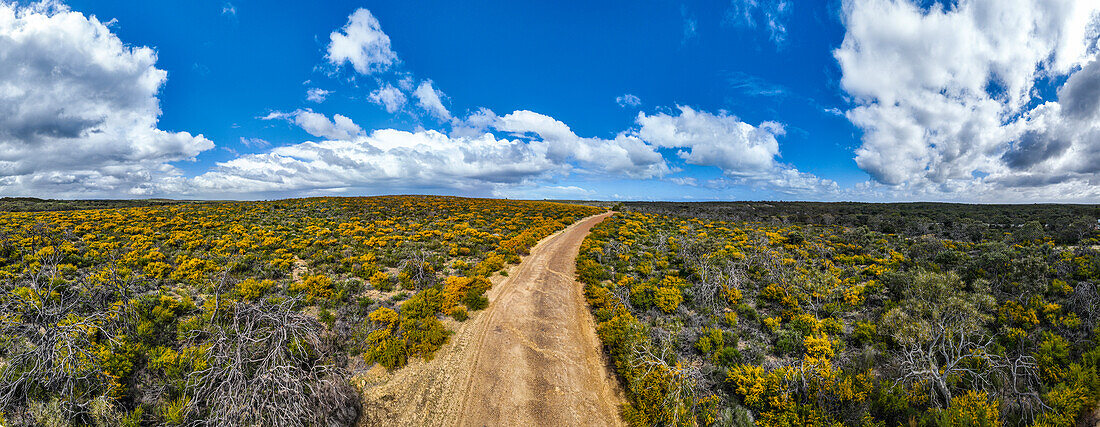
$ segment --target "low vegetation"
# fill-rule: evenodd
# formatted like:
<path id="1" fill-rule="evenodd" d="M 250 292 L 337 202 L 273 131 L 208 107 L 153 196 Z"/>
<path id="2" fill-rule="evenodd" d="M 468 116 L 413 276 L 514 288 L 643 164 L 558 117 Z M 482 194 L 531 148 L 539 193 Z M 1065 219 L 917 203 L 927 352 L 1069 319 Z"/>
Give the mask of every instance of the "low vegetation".
<path id="1" fill-rule="evenodd" d="M 539 239 L 601 209 L 556 203 L 431 197 L 377 197 L 373 198 L 327 198 L 235 203 L 194 203 L 88 210 L 0 213 L 0 421 L 0 425 L 349 425 L 357 420 L 360 402 L 349 380 L 349 370 L 377 364 L 395 370 L 414 358 L 428 358 L 448 340 L 447 322 L 460 321 L 488 304 L 483 292 L 491 287 L 490 277 L 523 255 Z"/>
<path id="2" fill-rule="evenodd" d="M 595 227 L 582 246 L 576 267 L 598 324 L 598 331 L 629 398 L 622 414 L 631 425 L 742 425 L 787 426 L 820 425 L 1009 425 L 1072 426 L 1088 420 L 1100 399 L 1100 261 L 1094 218 L 1056 216 L 1081 225 L 1070 237 L 1057 228 L 1010 213 L 1005 224 L 967 220 L 968 232 L 955 236 L 957 221 L 923 221 L 900 215 L 903 230 L 888 233 L 852 223 L 874 217 L 830 213 L 835 207 L 807 211 L 801 221 L 791 212 L 759 222 L 745 222 L 737 215 L 723 216 L 722 204 L 638 204 L 617 205 L 623 211 Z M 1095 212 L 1095 207 L 1052 208 L 1048 212 Z M 954 212 L 989 212 L 959 205 L 944 205 Z M 739 212 L 746 204 L 729 204 L 727 211 Z M 815 222 L 828 214 L 831 226 Z"/>
<path id="3" fill-rule="evenodd" d="M 55 211 L 136 207 L 163 206 L 186 203 L 195 203 L 190 201 L 164 199 L 100 200 L 66 200 L 44 199 L 25 197 L 0 197 L 0 212 L 22 212 Z"/>

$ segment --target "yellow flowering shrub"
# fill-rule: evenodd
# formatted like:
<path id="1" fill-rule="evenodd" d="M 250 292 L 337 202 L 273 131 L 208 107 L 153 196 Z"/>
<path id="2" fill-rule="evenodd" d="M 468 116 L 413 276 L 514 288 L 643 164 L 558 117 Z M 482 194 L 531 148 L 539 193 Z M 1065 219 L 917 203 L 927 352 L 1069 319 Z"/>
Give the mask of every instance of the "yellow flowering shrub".
<path id="1" fill-rule="evenodd" d="M 245 301 L 254 301 L 262 297 L 275 286 L 275 282 L 269 279 L 259 280 L 253 278 L 249 278 L 237 284 L 237 288 L 236 291 L 239 298 Z"/>
<path id="2" fill-rule="evenodd" d="M 666 313 L 671 313 L 675 311 L 683 300 L 683 298 L 680 288 L 669 286 L 663 286 L 656 289 L 654 296 L 655 305 L 661 310 Z"/>
<path id="3" fill-rule="evenodd" d="M 443 308 L 444 313 L 450 315 L 454 309 L 461 309 L 464 313 L 467 309 L 478 310 L 484 307 L 482 294 L 492 286 L 491 282 L 484 277 L 480 276 L 469 277 L 451 276 L 445 279 L 443 290 L 444 299 Z M 459 306 L 464 303 L 465 307 Z"/>
<path id="4" fill-rule="evenodd" d="M 333 294 L 332 281 L 327 275 L 312 275 L 306 277 L 302 280 L 291 284 L 288 288 L 289 292 L 294 295 L 302 295 L 307 304 L 312 304 L 320 300 L 329 299 Z"/>
<path id="5" fill-rule="evenodd" d="M 386 291 L 392 290 L 392 280 L 390 275 L 382 271 L 378 271 L 373 274 L 369 277 L 369 282 L 372 287 L 379 290 Z"/>
<path id="6" fill-rule="evenodd" d="M 834 357 L 834 352 L 831 340 L 829 339 L 827 335 L 821 334 L 823 335 L 812 335 L 805 338 L 803 342 L 808 356 L 818 359 L 828 359 Z"/>
<path id="7" fill-rule="evenodd" d="M 949 407 L 942 411 L 940 415 L 940 425 L 947 426 L 955 426 L 996 427 L 1001 425 L 999 418 L 999 404 L 996 400 L 992 400 L 983 393 L 972 390 L 953 398 Z"/>

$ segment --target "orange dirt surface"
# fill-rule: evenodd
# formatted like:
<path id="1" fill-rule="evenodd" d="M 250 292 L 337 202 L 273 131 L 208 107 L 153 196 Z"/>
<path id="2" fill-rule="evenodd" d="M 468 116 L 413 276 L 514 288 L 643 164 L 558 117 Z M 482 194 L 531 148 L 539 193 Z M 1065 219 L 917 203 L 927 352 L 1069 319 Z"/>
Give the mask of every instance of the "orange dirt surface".
<path id="1" fill-rule="evenodd" d="M 574 278 L 575 260 L 581 243 L 591 228 L 612 213 L 607 213 L 586 218 L 539 242 L 519 265 L 509 268 L 507 277 L 494 279 L 494 286 L 488 293 L 491 305 L 463 323 L 455 325 L 455 333 L 431 361 L 417 360 L 390 374 L 379 366 L 353 379 L 364 388 L 364 411 L 360 425 L 486 426 L 490 425 L 623 425 L 618 412 L 623 398 L 595 333 L 595 323 L 584 298 L 582 287 Z"/>

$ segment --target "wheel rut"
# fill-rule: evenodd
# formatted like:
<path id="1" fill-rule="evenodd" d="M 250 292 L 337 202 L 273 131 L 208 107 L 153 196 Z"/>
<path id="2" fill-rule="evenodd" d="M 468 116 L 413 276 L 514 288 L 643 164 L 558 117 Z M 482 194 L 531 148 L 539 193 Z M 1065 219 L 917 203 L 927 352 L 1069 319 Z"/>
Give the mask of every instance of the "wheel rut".
<path id="1" fill-rule="evenodd" d="M 362 425 L 482 426 L 487 425 L 622 425 L 619 409 L 623 399 L 602 351 L 581 286 L 574 278 L 575 261 L 581 243 L 591 228 L 612 214 L 606 213 L 583 219 L 561 231 L 540 241 L 518 265 L 510 268 L 508 276 L 496 282 L 488 294 L 490 305 L 463 323 L 454 325 L 455 333 L 431 361 L 416 360 L 394 373 L 374 372 L 363 379 L 365 404 Z"/>

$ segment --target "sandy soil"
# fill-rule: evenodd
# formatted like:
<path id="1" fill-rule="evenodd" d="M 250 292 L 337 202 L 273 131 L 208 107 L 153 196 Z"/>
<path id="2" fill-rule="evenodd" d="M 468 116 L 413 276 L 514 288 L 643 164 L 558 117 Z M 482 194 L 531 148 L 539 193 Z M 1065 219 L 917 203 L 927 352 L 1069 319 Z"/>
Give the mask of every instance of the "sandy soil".
<path id="1" fill-rule="evenodd" d="M 1096 427 L 1100 427 L 1100 407 L 1097 407 L 1092 413 L 1091 415 L 1087 416 L 1082 420 L 1078 424 L 1079 427 L 1090 427 L 1088 426 Z"/>
<path id="2" fill-rule="evenodd" d="M 361 425 L 483 426 L 490 425 L 622 425 L 618 412 L 622 399 L 621 393 L 603 355 L 581 287 L 574 279 L 575 260 L 580 244 L 591 227 L 611 214 L 604 214 L 584 219 L 538 243 L 518 266 L 510 267 L 508 277 L 495 282 L 488 294 L 490 306 L 463 323 L 454 325 L 457 331 L 431 361 L 416 361 L 391 374 L 378 366 L 354 379 L 364 388 L 365 405 Z"/>

